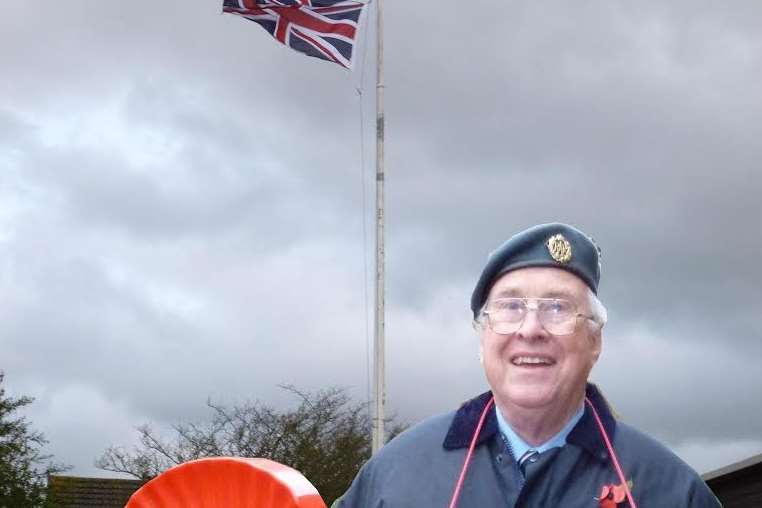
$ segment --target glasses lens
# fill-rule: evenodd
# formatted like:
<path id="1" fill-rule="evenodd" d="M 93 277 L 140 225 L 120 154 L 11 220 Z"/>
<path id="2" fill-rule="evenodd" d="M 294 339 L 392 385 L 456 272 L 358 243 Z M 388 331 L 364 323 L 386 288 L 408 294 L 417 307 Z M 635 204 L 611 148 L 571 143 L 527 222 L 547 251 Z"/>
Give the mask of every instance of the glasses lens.
<path id="1" fill-rule="evenodd" d="M 497 333 L 502 334 L 510 334 L 519 329 L 523 321 L 527 311 L 526 302 L 521 298 L 502 298 L 490 302 L 487 314 L 491 328 Z"/>
<path id="2" fill-rule="evenodd" d="M 538 301 L 538 311 L 540 321 L 547 331 L 553 334 L 562 335 L 573 333 L 576 323 L 576 307 L 572 302 L 562 299 L 543 299 Z"/>
<path id="3" fill-rule="evenodd" d="M 490 326 L 494 332 L 504 335 L 509 335 L 515 333 L 521 326 L 521 322 L 517 322 L 495 321 L 490 315 Z"/>

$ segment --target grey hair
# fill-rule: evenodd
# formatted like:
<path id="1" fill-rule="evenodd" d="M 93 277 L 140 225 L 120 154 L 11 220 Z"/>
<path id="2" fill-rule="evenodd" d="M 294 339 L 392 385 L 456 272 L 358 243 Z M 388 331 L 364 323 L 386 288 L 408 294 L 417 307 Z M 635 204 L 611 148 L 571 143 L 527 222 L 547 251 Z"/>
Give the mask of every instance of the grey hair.
<path id="1" fill-rule="evenodd" d="M 588 297 L 591 315 L 595 324 L 597 325 L 600 330 L 607 322 L 608 316 L 606 307 L 602 303 L 594 292 L 588 287 Z"/>
<path id="2" fill-rule="evenodd" d="M 487 305 L 486 301 L 479 310 L 476 315 L 472 320 L 472 326 L 476 331 L 480 331 L 485 325 L 485 319 L 486 317 L 484 313 Z"/>

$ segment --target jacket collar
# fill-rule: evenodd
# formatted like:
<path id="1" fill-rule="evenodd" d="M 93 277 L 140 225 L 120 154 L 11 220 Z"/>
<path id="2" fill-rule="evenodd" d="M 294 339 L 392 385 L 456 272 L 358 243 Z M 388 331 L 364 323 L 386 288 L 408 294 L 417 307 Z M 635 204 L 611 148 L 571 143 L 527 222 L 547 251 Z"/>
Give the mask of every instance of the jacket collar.
<path id="1" fill-rule="evenodd" d="M 460 405 L 454 417 L 443 443 L 444 449 L 456 449 L 469 447 L 475 430 L 484 408 L 492 396 L 492 392 L 486 392 Z M 605 445 L 590 407 L 586 403 L 583 416 L 567 437 L 567 443 L 578 445 L 593 455 L 602 459 L 606 458 Z M 594 384 L 588 383 L 586 387 L 586 396 L 591 402 L 597 411 L 602 421 L 604 428 L 612 440 L 616 429 L 616 420 L 606 400 Z M 475 444 L 480 445 L 495 437 L 499 431 L 494 410 L 490 410 L 486 418 L 481 431 Z"/>
<path id="2" fill-rule="evenodd" d="M 443 443 L 444 449 L 452 449 L 465 448 L 469 447 L 475 430 L 477 425 L 486 405 L 492 397 L 492 393 L 488 391 L 474 398 L 463 403 L 456 413 Z M 480 445 L 487 441 L 497 434 L 498 430 L 497 420 L 494 411 L 490 411 L 485 419 L 483 426 L 475 444 Z"/>
<path id="3" fill-rule="evenodd" d="M 567 442 L 581 447 L 602 460 L 607 459 L 606 445 L 592 411 L 586 402 L 583 416 L 567 437 Z M 604 428 L 611 441 L 613 441 L 617 426 L 616 419 L 608 402 L 594 384 L 588 383 L 586 390 L 586 395 L 598 413 Z"/>

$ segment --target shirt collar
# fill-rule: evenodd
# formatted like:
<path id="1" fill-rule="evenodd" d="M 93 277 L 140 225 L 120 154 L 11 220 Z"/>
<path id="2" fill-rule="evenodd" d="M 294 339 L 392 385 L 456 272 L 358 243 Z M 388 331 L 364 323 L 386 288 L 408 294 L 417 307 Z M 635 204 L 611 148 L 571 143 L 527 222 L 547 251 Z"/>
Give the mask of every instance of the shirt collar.
<path id="1" fill-rule="evenodd" d="M 482 412 L 492 396 L 491 392 L 485 392 L 461 405 L 454 417 L 443 442 L 443 448 L 448 449 L 468 448 Z M 590 407 L 586 403 L 581 417 L 566 436 L 566 442 L 579 446 L 601 459 L 605 459 L 605 445 L 601 436 Z M 606 400 L 594 384 L 588 383 L 586 389 L 586 397 L 590 400 L 600 416 L 604 427 L 612 440 L 616 430 L 616 420 Z M 498 435 L 499 428 L 495 411 L 489 411 L 481 431 L 475 444 L 480 445 Z"/>
<path id="2" fill-rule="evenodd" d="M 525 442 L 514 430 L 504 418 L 500 410 L 495 405 L 494 409 L 498 427 L 503 437 L 506 441 L 513 455 L 516 460 L 524 455 L 527 451 L 532 450 L 542 453 L 552 448 L 561 447 L 566 444 L 566 439 L 573 427 L 577 424 L 584 414 L 584 405 L 583 403 L 571 418 L 558 433 L 540 445 L 532 446 Z"/>

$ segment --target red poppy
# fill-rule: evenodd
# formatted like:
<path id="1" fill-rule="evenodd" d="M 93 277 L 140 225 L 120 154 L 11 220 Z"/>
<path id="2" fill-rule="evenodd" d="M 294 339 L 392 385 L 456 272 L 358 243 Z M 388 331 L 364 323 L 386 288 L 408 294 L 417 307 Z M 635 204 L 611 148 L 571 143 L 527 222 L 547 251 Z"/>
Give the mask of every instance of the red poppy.
<path id="1" fill-rule="evenodd" d="M 624 485 L 617 485 L 609 484 L 602 487 L 600 494 L 598 498 L 600 508 L 617 508 L 618 504 L 623 502 L 626 498 L 626 493 Z"/>

